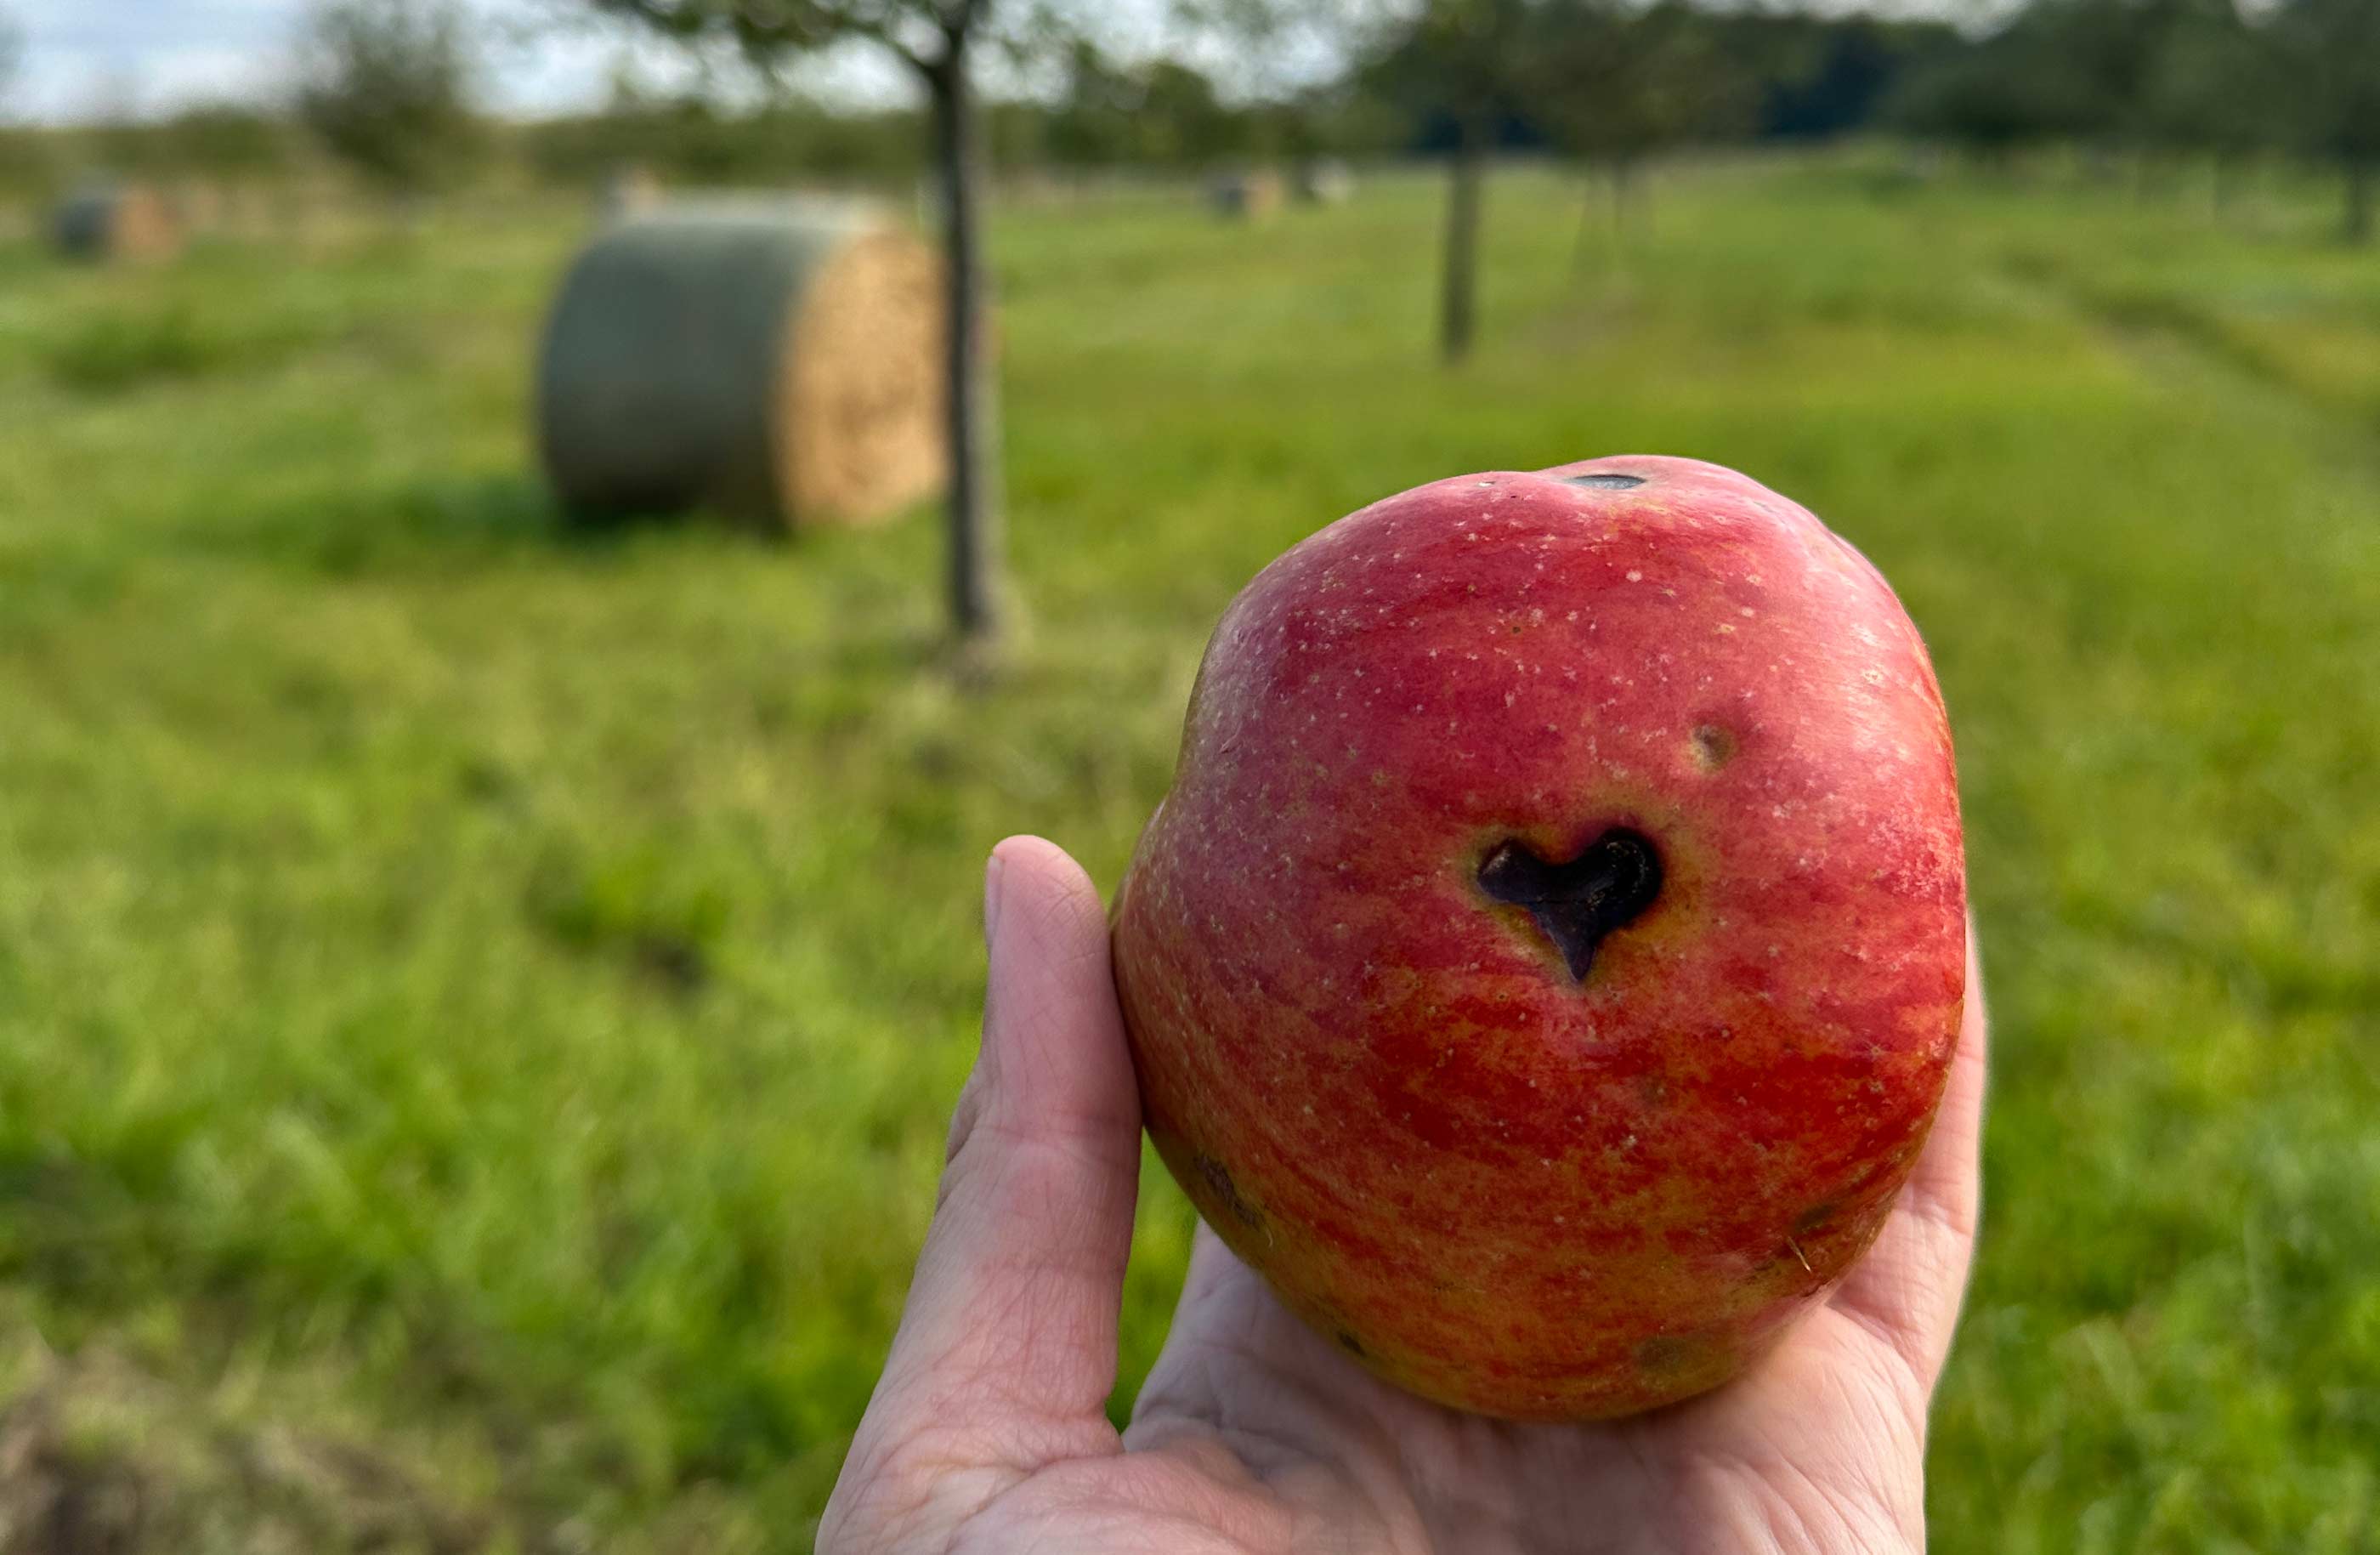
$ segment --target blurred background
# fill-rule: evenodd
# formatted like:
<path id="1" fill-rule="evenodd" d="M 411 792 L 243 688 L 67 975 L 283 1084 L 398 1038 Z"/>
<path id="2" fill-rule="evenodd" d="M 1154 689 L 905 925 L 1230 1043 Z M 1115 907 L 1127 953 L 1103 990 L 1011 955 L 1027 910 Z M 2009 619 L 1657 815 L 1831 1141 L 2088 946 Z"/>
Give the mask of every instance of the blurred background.
<path id="1" fill-rule="evenodd" d="M 1955 718 L 1997 1036 L 1984 1255 L 1931 1447 L 1936 1546 L 1948 1551 L 2380 1551 L 2380 253 L 2368 245 L 2380 134 L 2380 0 L 2044 0 L 1971 12 L 1536 0 L 1210 5 L 671 0 L 0 0 L 0 1551 L 769 1552 L 805 1549 L 897 1316 L 979 1014 L 981 860 L 1012 830 L 1059 838 L 1111 889 L 1171 772 L 1185 696 L 1211 621 L 1264 561 L 1340 513 L 1429 478 L 1645 450 L 1728 462 L 1809 504 L 1883 565 L 1931 640 Z M 1152 1170 L 1128 1293 L 1121 1413 L 1162 1339 L 1193 1219 Z M 747 299 L 745 346 L 661 365 L 712 294 Z"/>

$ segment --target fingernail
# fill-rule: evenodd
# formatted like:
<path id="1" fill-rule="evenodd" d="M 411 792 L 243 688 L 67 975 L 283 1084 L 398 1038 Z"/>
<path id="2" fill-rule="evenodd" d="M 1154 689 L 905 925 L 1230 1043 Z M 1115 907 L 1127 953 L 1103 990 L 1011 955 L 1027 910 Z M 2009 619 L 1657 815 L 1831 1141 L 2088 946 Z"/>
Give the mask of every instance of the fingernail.
<path id="1" fill-rule="evenodd" d="M 994 945 L 1000 909 L 1004 864 L 996 852 L 989 859 L 986 869 L 983 911 L 987 949 Z"/>

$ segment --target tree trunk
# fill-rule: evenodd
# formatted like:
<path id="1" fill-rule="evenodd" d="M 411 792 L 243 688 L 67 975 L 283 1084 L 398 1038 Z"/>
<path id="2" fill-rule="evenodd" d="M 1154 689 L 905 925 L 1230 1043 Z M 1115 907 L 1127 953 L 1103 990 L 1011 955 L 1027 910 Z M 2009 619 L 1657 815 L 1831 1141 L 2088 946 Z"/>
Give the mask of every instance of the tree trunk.
<path id="1" fill-rule="evenodd" d="M 2370 240 L 2373 225 L 2372 175 L 2374 160 L 2362 154 L 2350 154 L 2346 161 L 2345 207 L 2342 231 L 2345 241 L 2361 247 Z"/>
<path id="2" fill-rule="evenodd" d="M 1615 249 L 1624 254 L 1630 233 L 1632 211 L 1635 198 L 1635 169 L 1633 157 L 1621 155 L 1614 158 L 1610 166 L 1610 212 L 1612 237 Z"/>
<path id="3" fill-rule="evenodd" d="M 2239 153 L 2228 148 L 2216 150 L 2213 158 L 2211 197 L 2214 217 L 2218 225 L 2228 225 L 2235 205 L 2240 158 Z"/>
<path id="4" fill-rule="evenodd" d="M 951 36 L 947 53 L 926 71 L 931 95 L 946 254 L 948 314 L 946 380 L 950 480 L 948 505 L 948 598 L 953 628 L 965 642 L 988 642 L 998 636 L 1002 623 L 1002 504 L 997 392 L 988 348 L 986 283 L 980 228 L 983 170 L 966 38 Z"/>
<path id="5" fill-rule="evenodd" d="M 1486 129 L 1475 118 L 1466 117 L 1460 124 L 1453 157 L 1447 222 L 1441 324 L 1441 352 L 1448 364 L 1459 363 L 1469 356 L 1475 333 L 1478 241 L 1486 156 Z"/>

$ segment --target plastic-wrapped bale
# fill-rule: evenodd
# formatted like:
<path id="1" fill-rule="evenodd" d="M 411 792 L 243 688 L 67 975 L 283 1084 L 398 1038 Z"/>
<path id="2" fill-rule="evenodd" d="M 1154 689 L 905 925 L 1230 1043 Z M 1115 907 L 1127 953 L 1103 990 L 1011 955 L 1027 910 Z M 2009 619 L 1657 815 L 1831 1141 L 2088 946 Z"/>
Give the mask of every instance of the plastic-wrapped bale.
<path id="1" fill-rule="evenodd" d="M 896 513 L 940 490 L 947 476 L 941 358 L 945 337 L 941 263 L 915 237 L 865 208 L 800 204 L 681 206 L 618 225 L 594 238 L 572 265 L 548 325 L 539 371 L 540 441 L 547 472 L 567 509 L 584 517 L 670 513 L 698 506 L 773 525 L 872 522 Z"/>
<path id="2" fill-rule="evenodd" d="M 1279 213 L 1285 201 L 1284 182 L 1277 172 L 1262 169 L 1219 178 L 1210 188 L 1210 200 L 1217 213 L 1227 219 L 1260 222 Z"/>
<path id="3" fill-rule="evenodd" d="M 142 184 L 87 184 L 68 195 L 57 207 L 54 219 L 54 237 L 60 251 L 71 259 L 91 262 L 154 261 L 171 258 L 181 247 L 181 227 L 169 202 L 153 188 Z"/>

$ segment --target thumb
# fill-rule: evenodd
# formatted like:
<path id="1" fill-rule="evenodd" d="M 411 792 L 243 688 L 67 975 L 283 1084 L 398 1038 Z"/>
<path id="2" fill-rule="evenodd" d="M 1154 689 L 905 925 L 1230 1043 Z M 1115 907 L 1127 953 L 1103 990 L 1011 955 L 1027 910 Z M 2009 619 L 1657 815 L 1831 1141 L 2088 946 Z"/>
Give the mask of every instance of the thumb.
<path id="1" fill-rule="evenodd" d="M 985 911 L 990 964 L 981 1054 L 958 1107 L 939 1200 L 892 1349 L 835 1495 L 847 1517 L 860 1500 L 917 1507 L 956 1493 L 977 1503 L 1047 1463 L 1120 1450 L 1104 1411 L 1116 1369 L 1116 1329 L 1136 1196 L 1140 1122 L 1136 1087 L 1110 969 L 1108 928 L 1098 893 L 1082 869 L 1051 843 L 1019 837 L 1000 844 L 988 868 Z M 910 1475 L 931 1475 L 935 1484 L 905 1483 Z"/>

